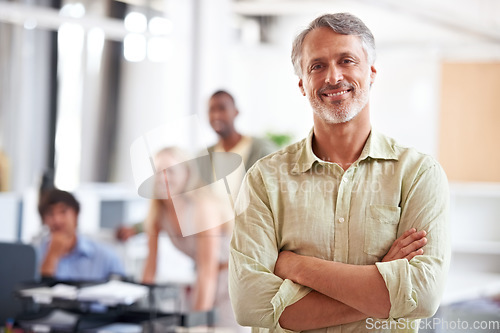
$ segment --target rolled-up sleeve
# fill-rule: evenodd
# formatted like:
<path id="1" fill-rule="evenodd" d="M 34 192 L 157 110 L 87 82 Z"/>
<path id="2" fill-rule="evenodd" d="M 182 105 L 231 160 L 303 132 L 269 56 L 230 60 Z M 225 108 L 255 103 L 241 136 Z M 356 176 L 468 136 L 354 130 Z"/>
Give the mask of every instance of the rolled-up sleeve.
<path id="1" fill-rule="evenodd" d="M 403 259 L 387 262 L 375 263 L 385 282 L 390 296 L 391 307 L 389 315 L 390 319 L 406 318 L 413 319 L 431 317 L 437 311 L 445 286 L 450 259 L 449 208 L 449 194 L 447 178 L 440 166 L 436 163 L 421 172 L 412 180 L 407 193 L 402 196 L 401 213 L 398 236 L 408 229 L 413 227 L 427 232 L 427 243 L 424 247 L 424 254 L 417 256 L 410 261 Z"/>
<path id="2" fill-rule="evenodd" d="M 245 178 L 235 206 L 236 216 L 231 244 L 229 266 L 229 291 L 232 304 L 238 323 L 244 326 L 260 327 L 280 331 L 278 320 L 285 308 L 301 299 L 308 293 L 310 289 L 287 280 L 282 279 L 273 273 L 279 251 L 278 246 L 278 231 L 275 227 L 268 191 L 259 170 L 254 165 Z"/>

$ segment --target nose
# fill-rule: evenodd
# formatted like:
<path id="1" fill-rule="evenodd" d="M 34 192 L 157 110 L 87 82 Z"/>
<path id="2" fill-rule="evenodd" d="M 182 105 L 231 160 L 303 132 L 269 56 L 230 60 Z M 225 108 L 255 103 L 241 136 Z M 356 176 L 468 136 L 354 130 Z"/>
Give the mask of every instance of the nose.
<path id="1" fill-rule="evenodd" d="M 219 120 L 221 117 L 222 113 L 220 109 L 216 108 L 211 108 L 209 112 L 209 118 L 212 120 Z"/>
<path id="2" fill-rule="evenodd" d="M 329 84 L 334 85 L 342 81 L 343 79 L 343 74 L 340 68 L 334 64 L 333 64 L 329 66 L 325 80 L 325 82 Z"/>
<path id="3" fill-rule="evenodd" d="M 46 225 L 52 230 L 60 230 L 64 223 L 63 219 L 62 218 L 59 214 L 52 214 L 46 217 Z"/>

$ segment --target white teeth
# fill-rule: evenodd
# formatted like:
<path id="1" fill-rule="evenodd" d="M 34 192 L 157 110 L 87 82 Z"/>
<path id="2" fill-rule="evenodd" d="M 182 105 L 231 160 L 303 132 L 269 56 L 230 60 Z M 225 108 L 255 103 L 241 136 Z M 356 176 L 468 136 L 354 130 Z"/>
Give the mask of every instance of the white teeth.
<path id="1" fill-rule="evenodd" d="M 341 91 L 336 93 L 326 94 L 326 95 L 330 97 L 342 95 L 348 92 L 347 90 L 345 91 Z"/>

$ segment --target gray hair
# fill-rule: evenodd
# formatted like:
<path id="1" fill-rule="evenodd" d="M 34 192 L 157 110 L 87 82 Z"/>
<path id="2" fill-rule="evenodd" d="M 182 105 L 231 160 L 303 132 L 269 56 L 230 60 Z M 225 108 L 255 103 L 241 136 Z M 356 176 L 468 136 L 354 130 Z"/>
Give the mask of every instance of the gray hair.
<path id="1" fill-rule="evenodd" d="M 299 34 L 295 39 L 293 43 L 291 57 L 294 68 L 295 74 L 302 78 L 302 70 L 301 66 L 303 43 L 308 33 L 318 28 L 325 27 L 332 29 L 335 33 L 346 35 L 354 35 L 360 37 L 364 51 L 366 52 L 367 58 L 370 65 L 374 63 L 376 57 L 375 44 L 374 38 L 371 32 L 361 20 L 352 14 L 346 13 L 337 13 L 335 14 L 326 14 L 319 17 L 310 23 L 308 27 Z"/>

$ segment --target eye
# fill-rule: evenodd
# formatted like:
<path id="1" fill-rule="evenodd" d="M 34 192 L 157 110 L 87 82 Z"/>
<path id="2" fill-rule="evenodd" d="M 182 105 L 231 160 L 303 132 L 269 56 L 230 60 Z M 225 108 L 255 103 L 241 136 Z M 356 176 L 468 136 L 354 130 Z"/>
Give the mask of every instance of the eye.
<path id="1" fill-rule="evenodd" d="M 355 63 L 354 60 L 353 60 L 349 58 L 346 58 L 341 61 L 343 65 L 344 64 L 351 64 Z"/>
<path id="2" fill-rule="evenodd" d="M 310 67 L 310 71 L 316 71 L 321 69 L 322 68 L 324 67 L 320 64 L 314 64 Z"/>

